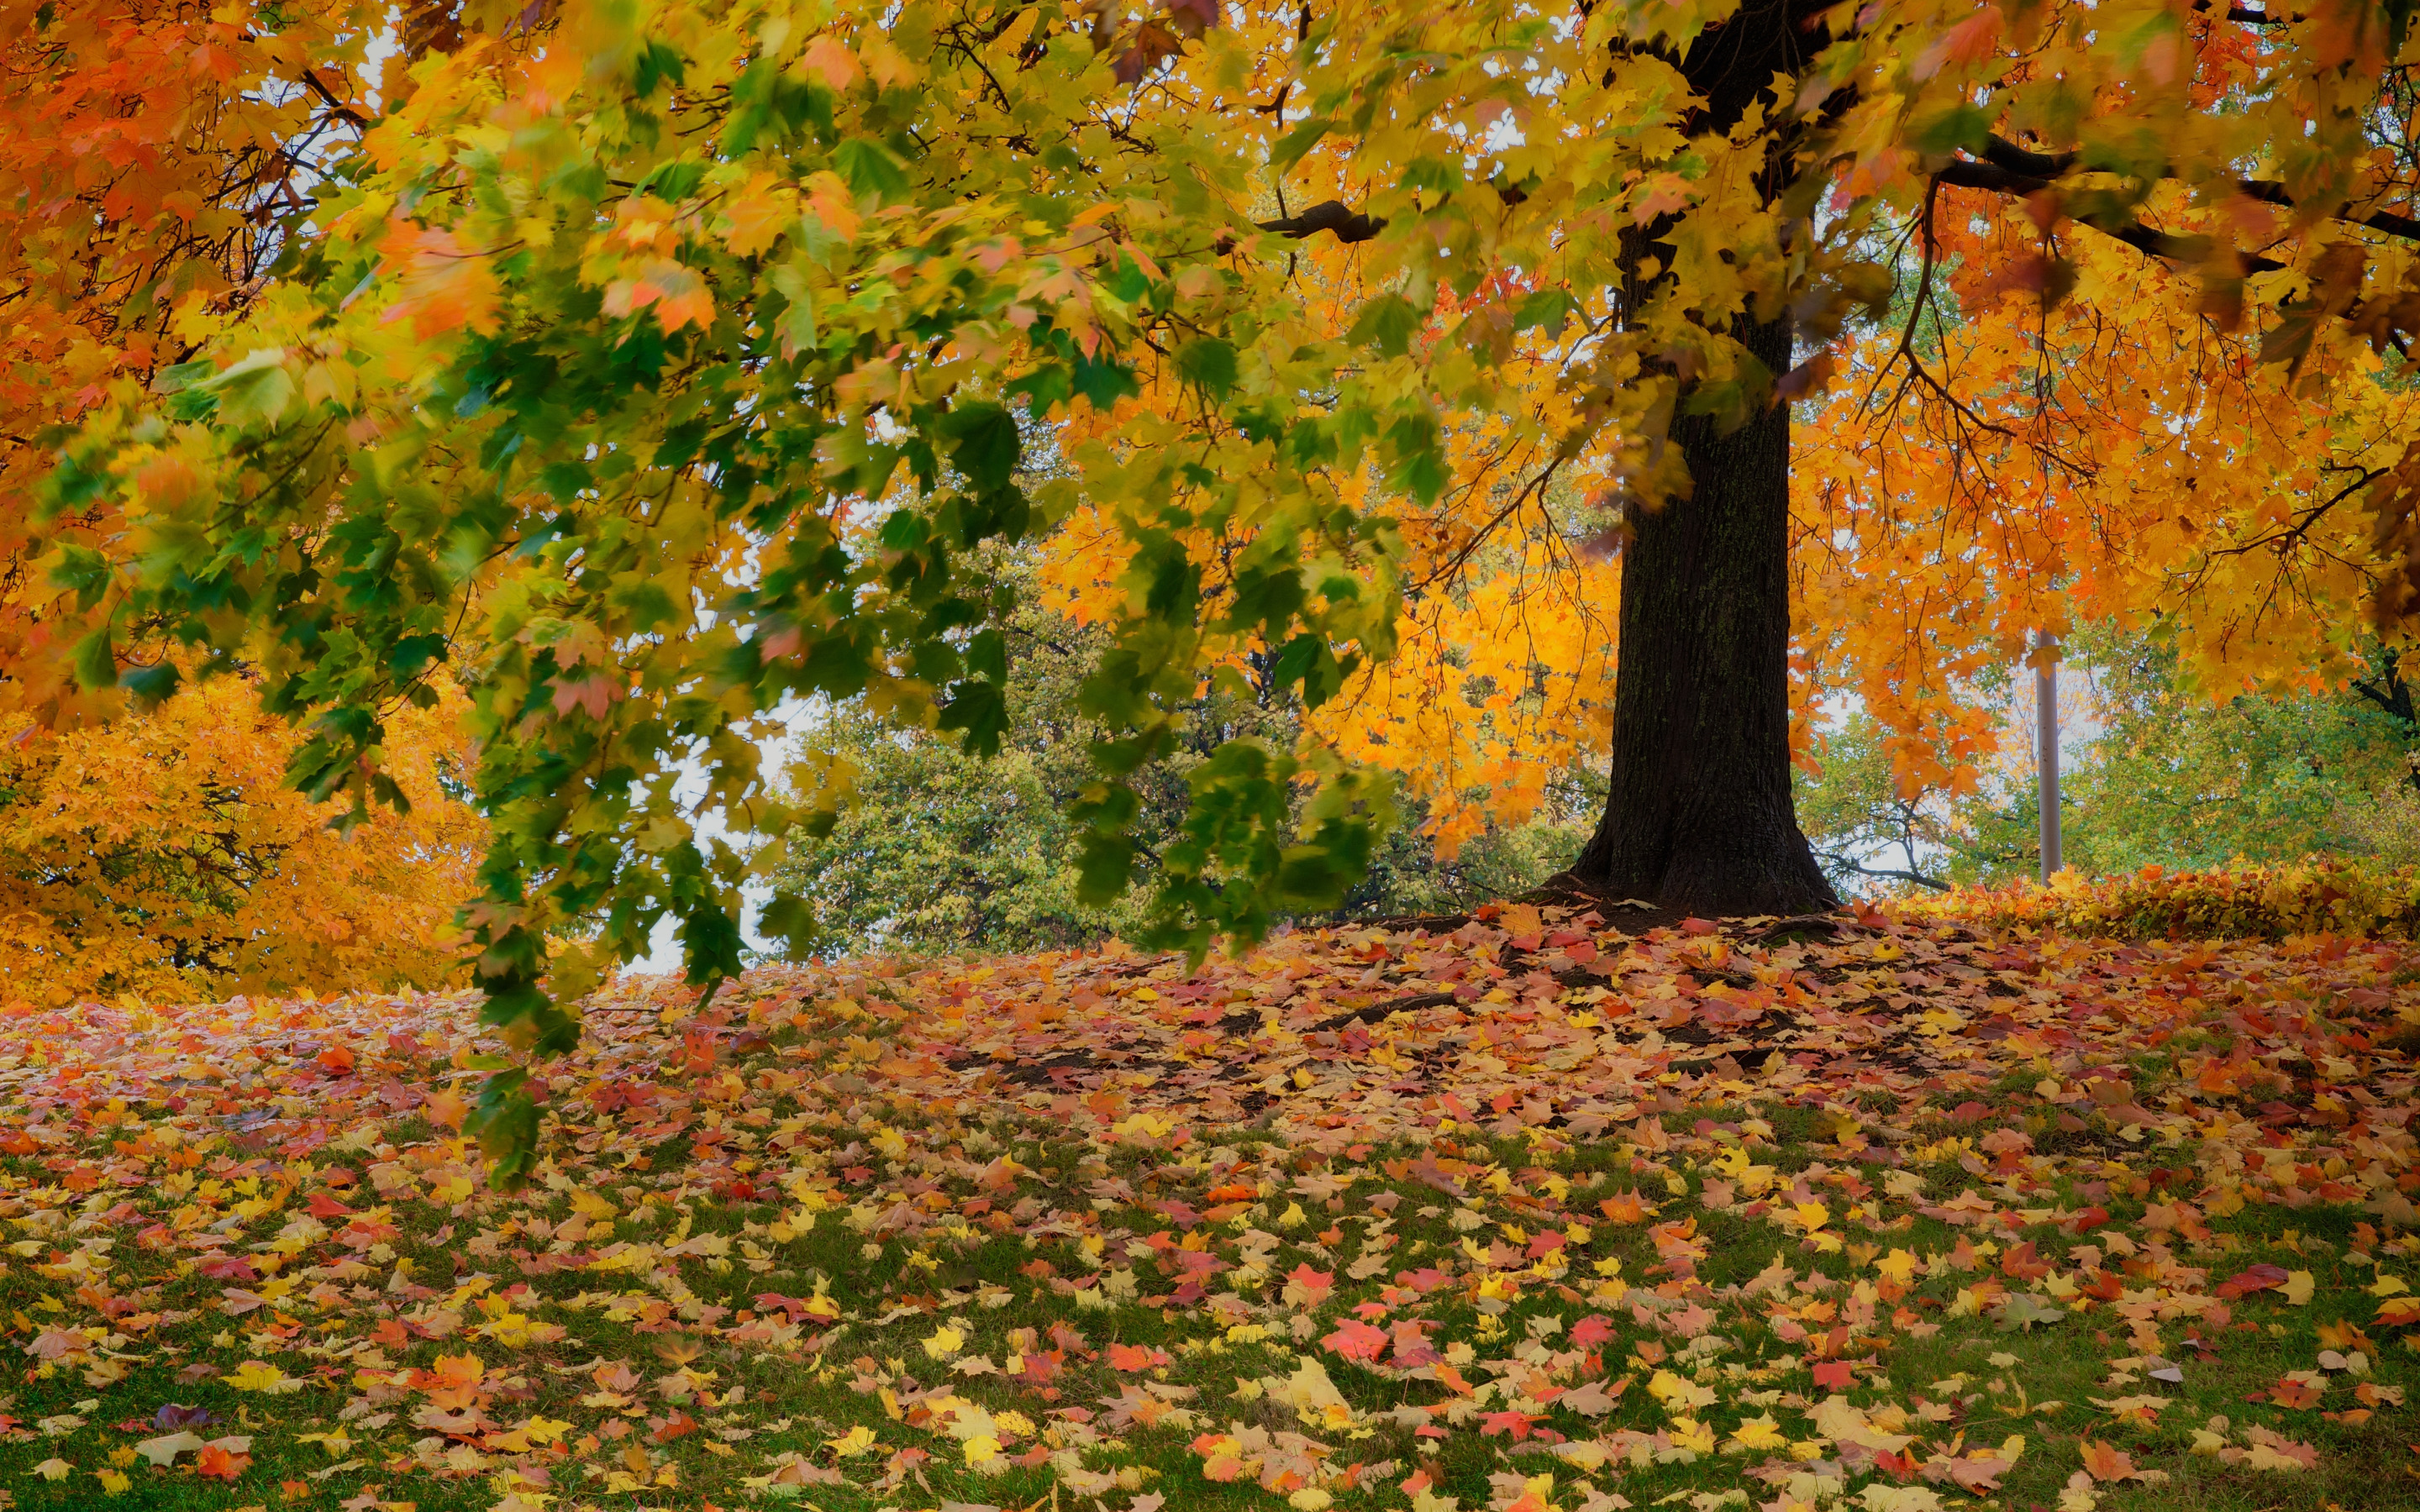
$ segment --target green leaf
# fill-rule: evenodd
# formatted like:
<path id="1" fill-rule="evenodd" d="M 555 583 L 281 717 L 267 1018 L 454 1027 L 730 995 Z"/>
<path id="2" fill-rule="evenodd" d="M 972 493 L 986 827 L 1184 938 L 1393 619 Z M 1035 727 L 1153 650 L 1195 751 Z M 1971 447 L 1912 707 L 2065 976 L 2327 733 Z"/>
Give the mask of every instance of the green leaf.
<path id="1" fill-rule="evenodd" d="M 1424 313 L 1400 295 L 1389 293 L 1373 300 L 1363 306 L 1346 338 L 1357 345 L 1373 346 L 1387 357 L 1403 356 L 1425 321 Z"/>
<path id="2" fill-rule="evenodd" d="M 1237 360 L 1234 348 L 1225 341 L 1205 337 L 1187 344 L 1178 353 L 1178 368 L 1184 378 L 1214 398 L 1222 398 L 1233 389 L 1237 377 Z"/>
<path id="3" fill-rule="evenodd" d="M 492 1072 L 483 1082 L 477 1102 L 464 1121 L 464 1131 L 476 1139 L 491 1164 L 490 1181 L 499 1188 L 510 1191 L 524 1182 L 537 1161 L 538 1110 L 527 1088 L 527 1072 L 515 1068 Z"/>
<path id="4" fill-rule="evenodd" d="M 1140 387 L 1131 370 L 1107 356 L 1105 347 L 1100 357 L 1079 355 L 1073 363 L 1072 383 L 1075 392 L 1084 397 L 1097 409 L 1107 410 L 1119 397 L 1140 395 Z"/>
<path id="5" fill-rule="evenodd" d="M 1577 309 L 1577 302 L 1568 291 L 1560 288 L 1534 290 L 1521 299 L 1514 307 L 1514 328 L 1521 330 L 1544 327 L 1550 337 L 1560 337 L 1571 315 Z"/>
<path id="6" fill-rule="evenodd" d="M 97 689 L 114 687 L 118 680 L 111 631 L 105 625 L 86 636 L 77 646 L 73 662 L 78 684 L 86 688 Z"/>
<path id="7" fill-rule="evenodd" d="M 743 966 L 741 952 L 743 943 L 738 921 L 720 903 L 707 899 L 683 909 L 675 933 L 683 948 L 684 980 L 700 985 L 738 976 Z"/>
<path id="8" fill-rule="evenodd" d="M 1008 384 L 1003 393 L 1009 397 L 1027 397 L 1036 414 L 1047 412 L 1052 405 L 1065 401 L 1076 393 L 1069 367 L 1049 362 Z"/>
<path id="9" fill-rule="evenodd" d="M 659 85 L 680 85 L 685 74 L 685 63 L 679 53 L 665 42 L 651 39 L 639 51 L 633 74 L 633 90 L 641 99 L 652 95 Z"/>
<path id="10" fill-rule="evenodd" d="M 1450 481 L 1451 471 L 1443 450 L 1441 429 L 1435 416 L 1424 413 L 1399 417 L 1388 429 L 1386 441 L 1396 461 L 1388 475 L 1389 484 L 1424 503 L 1434 503 Z"/>
<path id="11" fill-rule="evenodd" d="M 793 893 L 776 893 L 760 910 L 757 921 L 758 933 L 783 942 L 784 959 L 795 962 L 810 958 L 816 935 L 815 918 L 812 903 Z"/>
<path id="12" fill-rule="evenodd" d="M 1022 441 L 1015 417 L 1001 405 L 986 402 L 959 404 L 941 422 L 940 430 L 953 443 L 950 454 L 951 464 L 979 491 L 1007 487 L 1022 456 Z"/>
<path id="13" fill-rule="evenodd" d="M 397 680 L 408 680 L 417 675 L 422 669 L 443 657 L 447 650 L 447 640 L 442 634 L 428 633 L 399 638 L 388 651 L 388 668 Z"/>
<path id="14" fill-rule="evenodd" d="M 945 732 L 963 732 L 962 749 L 970 756 L 988 757 L 998 755 L 1009 722 L 1009 709 L 999 685 L 983 679 L 954 683 L 937 720 L 937 727 Z"/>
<path id="15" fill-rule="evenodd" d="M 50 580 L 54 586 L 75 593 L 77 609 L 81 611 L 91 609 L 106 592 L 114 575 L 109 560 L 98 550 L 70 541 L 60 547 L 49 574 Z"/>
<path id="16" fill-rule="evenodd" d="M 683 159 L 662 163 L 650 172 L 641 183 L 641 191 L 669 202 L 678 203 L 692 196 L 704 181 L 708 165 L 695 160 Z"/>
<path id="17" fill-rule="evenodd" d="M 910 183 L 902 161 L 880 142 L 861 136 L 846 138 L 834 149 L 833 160 L 843 178 L 857 195 L 893 202 L 905 194 Z"/>
<path id="18" fill-rule="evenodd" d="M 1103 906 L 1114 902 L 1125 890 L 1129 880 L 1133 856 L 1133 842 L 1122 834 L 1095 833 L 1087 837 L 1078 862 L 1078 882 L 1077 891 L 1078 902 L 1094 906 Z"/>
<path id="19" fill-rule="evenodd" d="M 171 698 L 181 685 L 181 673 L 173 661 L 163 660 L 151 666 L 130 668 L 120 676 L 120 686 L 128 690 L 139 707 L 152 708 Z"/>
<path id="20" fill-rule="evenodd" d="M 163 395 L 176 394 L 210 377 L 216 370 L 216 363 L 207 358 L 163 367 L 154 375 L 153 391 Z"/>
<path id="21" fill-rule="evenodd" d="M 261 348 L 194 387 L 194 392 L 214 393 L 222 421 L 230 426 L 242 427 L 256 422 L 272 429 L 296 395 L 296 385 L 284 364 L 285 354 L 282 348 Z"/>
<path id="22" fill-rule="evenodd" d="M 1991 117 L 1978 106 L 1962 102 L 1947 107 L 1916 121 L 1910 131 L 1910 141 L 1917 152 L 1945 157 L 1962 149 L 1979 153 L 1988 141 L 1992 125 Z"/>
<path id="23" fill-rule="evenodd" d="M 1325 116 L 1313 116 L 1304 120 L 1277 142 L 1270 150 L 1271 166 L 1281 173 L 1302 159 L 1330 130 L 1332 122 Z"/>

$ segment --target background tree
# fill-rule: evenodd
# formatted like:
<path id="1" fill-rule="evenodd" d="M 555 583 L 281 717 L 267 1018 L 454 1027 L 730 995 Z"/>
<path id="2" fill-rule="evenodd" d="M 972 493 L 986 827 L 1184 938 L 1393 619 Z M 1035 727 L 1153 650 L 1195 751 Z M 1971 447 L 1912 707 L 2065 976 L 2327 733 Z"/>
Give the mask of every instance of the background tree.
<path id="1" fill-rule="evenodd" d="M 1133 775 L 1141 806 L 1133 825 L 1140 887 L 1106 903 L 1085 902 L 1081 882 L 1082 826 L 1072 817 L 1097 774 L 1087 748 L 1099 733 L 1078 706 L 1086 673 L 1107 647 L 1106 635 L 1030 600 L 1006 618 L 1008 729 L 998 755 L 978 758 L 940 733 L 900 729 L 850 705 L 836 707 L 796 736 L 815 757 L 801 778 L 846 784 L 845 802 L 830 834 L 792 847 L 772 883 L 814 905 L 819 949 L 829 952 L 1067 949 L 1149 929 L 1148 898 L 1160 853 L 1180 840 L 1191 795 L 1189 782 L 1225 741 L 1246 734 L 1288 748 L 1299 739 L 1300 708 L 1266 696 L 1245 700 L 1229 686 L 1210 687 L 1187 712 L 1172 748 Z M 1332 909 L 1335 917 L 1442 915 L 1535 887 L 1563 864 L 1587 833 L 1585 820 L 1602 796 L 1568 779 L 1559 800 L 1516 828 L 1481 827 L 1462 840 L 1451 858 L 1439 858 L 1416 810 L 1389 829 L 1362 878 Z"/>
<path id="2" fill-rule="evenodd" d="M 2282 862 L 2315 856 L 2376 854 L 2380 826 L 2372 816 L 2410 788 L 2409 733 L 2346 689 L 2249 692 L 2216 702 L 2180 675 L 2174 650 L 2152 637 L 2131 637 L 2086 646 L 2102 729 L 2076 779 L 2074 844 L 2079 864 L 2101 875 L 2157 865 L 2176 871 L 2217 867 L 2238 859 Z"/>
<path id="3" fill-rule="evenodd" d="M 0 997 L 43 1004 L 130 994 L 149 1002 L 210 1001 L 241 993 L 293 994 L 429 988 L 464 976 L 456 913 L 472 892 L 482 824 L 460 792 L 465 764 L 458 730 L 458 697 L 392 721 L 384 759 L 410 808 L 382 807 L 341 833 L 330 825 L 342 807 L 313 802 L 285 785 L 285 767 L 302 739 L 285 719 L 263 712 L 246 682 L 229 677 L 181 691 L 151 713 L 105 726 L 45 735 L 17 714 L 0 737 Z"/>
<path id="4" fill-rule="evenodd" d="M 2350 688 L 2243 689 L 2219 700 L 2195 683 L 2167 639 L 2086 625 L 2068 643 L 2072 673 L 2063 681 L 2068 739 L 2062 795 L 2065 863 L 2086 876 L 2125 874 L 2150 865 L 2176 872 L 2336 857 L 2406 866 L 2420 857 L 2420 806 L 2412 801 L 2411 730 Z M 1826 728 L 1799 782 L 1798 807 L 1822 864 L 1843 888 L 1866 891 L 2015 882 L 2039 873 L 2037 792 L 2028 739 L 2010 739 L 2001 756 L 1973 765 L 1940 788 L 1909 787 L 1899 773 L 1882 723 L 1860 708 Z M 2031 699 L 2025 684 L 1988 675 L 1965 692 L 1970 711 L 2012 728 L 2016 704 Z"/>

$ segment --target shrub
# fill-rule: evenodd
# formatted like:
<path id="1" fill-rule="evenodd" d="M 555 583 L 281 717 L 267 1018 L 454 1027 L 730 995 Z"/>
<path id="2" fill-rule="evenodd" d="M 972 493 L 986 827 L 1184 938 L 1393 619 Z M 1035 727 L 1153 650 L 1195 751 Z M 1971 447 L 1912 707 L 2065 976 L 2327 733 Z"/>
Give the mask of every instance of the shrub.
<path id="1" fill-rule="evenodd" d="M 2319 859 L 2296 864 L 2174 872 L 2151 865 L 2133 872 L 2095 879 L 2062 872 L 2048 887 L 2031 881 L 1992 887 L 1962 887 L 1936 897 L 1911 898 L 1893 906 L 1904 917 L 1962 918 L 2001 927 L 2021 926 L 2076 934 L 2143 938 L 2280 937 L 2321 933 L 2406 938 L 2420 934 L 2420 871 Z"/>

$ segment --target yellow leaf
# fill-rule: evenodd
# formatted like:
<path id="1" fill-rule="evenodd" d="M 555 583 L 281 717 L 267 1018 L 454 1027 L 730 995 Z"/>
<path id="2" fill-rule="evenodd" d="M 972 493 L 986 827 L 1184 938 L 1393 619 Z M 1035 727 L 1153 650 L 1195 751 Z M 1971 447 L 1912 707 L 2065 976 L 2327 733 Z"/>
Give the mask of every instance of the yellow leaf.
<path id="1" fill-rule="evenodd" d="M 1735 1431 L 1731 1442 L 1739 1448 L 1748 1451 L 1776 1450 L 1787 1443 L 1787 1437 L 1769 1413 L 1759 1417 L 1744 1421 Z"/>
<path id="2" fill-rule="evenodd" d="M 223 1378 L 225 1383 L 237 1389 L 273 1395 L 285 1395 L 302 1390 L 307 1381 L 287 1377 L 279 1367 L 255 1360 L 246 1360 L 232 1372 Z"/>
<path id="3" fill-rule="evenodd" d="M 849 1458 L 866 1452 L 876 1444 L 876 1435 L 869 1428 L 861 1425 L 851 1428 L 845 1436 L 826 1441 L 829 1446 L 841 1458 Z"/>

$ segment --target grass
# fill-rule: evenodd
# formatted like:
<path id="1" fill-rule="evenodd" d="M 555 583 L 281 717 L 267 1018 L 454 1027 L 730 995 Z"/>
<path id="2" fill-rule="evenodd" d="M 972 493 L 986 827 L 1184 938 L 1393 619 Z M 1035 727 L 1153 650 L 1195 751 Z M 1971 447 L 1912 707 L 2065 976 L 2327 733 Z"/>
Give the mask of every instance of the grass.
<path id="1" fill-rule="evenodd" d="M 1703 941 L 1605 937 L 1621 996 L 1537 989 L 1501 938 L 1466 945 L 1481 994 L 1378 1024 L 1357 1050 L 1305 1034 L 1347 997 L 1373 943 L 1435 969 L 1436 942 L 1339 932 L 1205 971 L 1111 955 L 762 973 L 696 1015 L 688 994 L 640 981 L 592 1005 L 592 1046 L 551 1072 L 550 1162 L 522 1192 L 492 1192 L 458 1128 L 480 1044 L 461 997 L 19 1012 L 0 1063 L 0 1319 L 22 1361 L 1 1401 L 0 1482 L 19 1507 L 526 1509 L 1412 1506 L 1596 1512 L 1620 1505 L 2082 1508 L 2388 1508 L 2420 1502 L 2406 1405 L 2414 1354 L 2391 1305 L 2416 1243 L 2405 1226 L 2412 1075 L 2389 1042 L 2411 947 L 2232 946 L 2173 990 L 2181 949 L 2054 941 L 2019 977 L 2062 988 L 1992 1039 L 1960 954 L 2033 946 L 1897 933 L 1899 1005 L 1875 1005 L 1862 941 L 1782 943 L 1731 959 L 1816 984 L 1704 1045 L 1670 1042 L 1658 982 L 1687 969 Z M 1686 1070 L 1753 1038 L 1785 1050 L 1745 1080 Z M 2303 1068 L 2249 1093 L 2209 1068 L 2242 1042 L 2256 1066 Z M 1240 1039 L 1204 1024 L 1256 1000 L 1269 1008 Z M 2302 1009 L 2245 1021 L 2286 982 Z"/>

